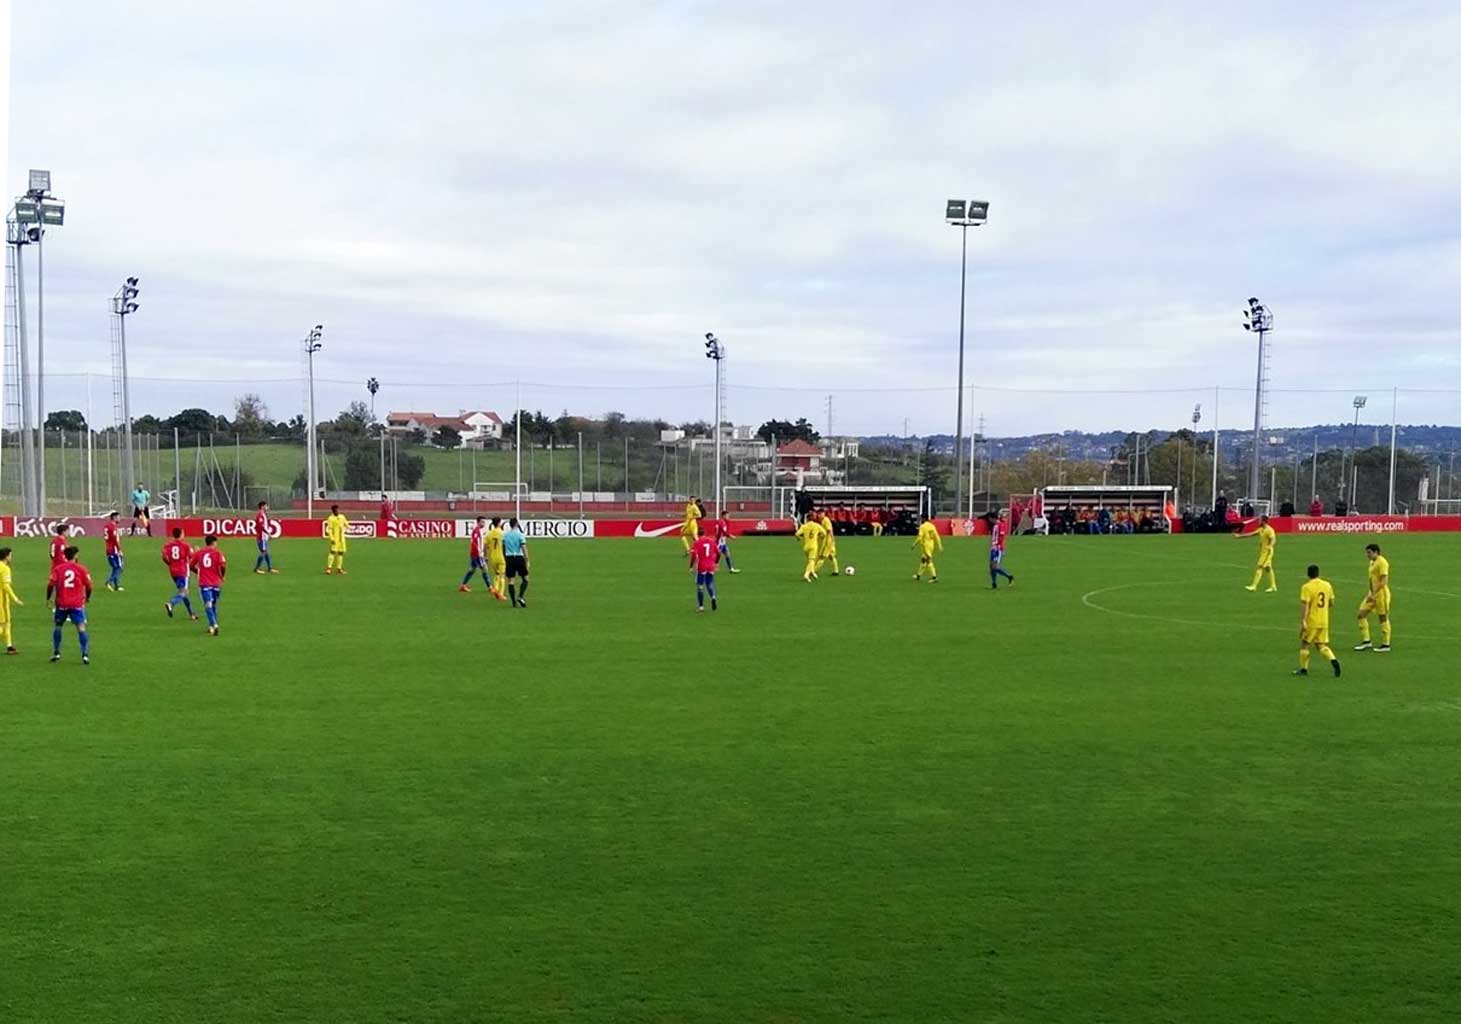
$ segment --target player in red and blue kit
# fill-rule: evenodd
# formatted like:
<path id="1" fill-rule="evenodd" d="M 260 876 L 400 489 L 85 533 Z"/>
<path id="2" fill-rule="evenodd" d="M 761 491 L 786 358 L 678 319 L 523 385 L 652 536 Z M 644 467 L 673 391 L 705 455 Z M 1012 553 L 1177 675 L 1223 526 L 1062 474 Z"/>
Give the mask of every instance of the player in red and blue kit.
<path id="1" fill-rule="evenodd" d="M 734 567 L 729 548 L 729 541 L 731 534 L 731 528 L 728 519 L 722 514 L 713 525 L 713 534 L 716 540 L 719 552 L 729 571 L 734 574 L 740 571 Z"/>
<path id="2" fill-rule="evenodd" d="M 209 534 L 205 537 L 204 546 L 193 553 L 190 560 L 190 568 L 197 573 L 200 593 L 209 625 L 208 631 L 211 636 L 219 636 L 217 607 L 226 573 L 226 558 L 217 547 L 217 536 Z"/>
<path id="3" fill-rule="evenodd" d="M 174 609 L 179 603 L 183 604 L 191 620 L 196 622 L 198 617 L 194 612 L 189 597 L 189 580 L 193 550 L 182 538 L 184 533 L 181 528 L 174 528 L 170 539 L 162 547 L 162 560 L 166 566 L 176 588 L 176 593 L 165 605 L 166 614 L 171 619 L 174 614 Z"/>
<path id="4" fill-rule="evenodd" d="M 268 513 L 268 505 L 267 501 L 260 501 L 254 522 L 258 555 L 254 570 L 255 574 L 277 574 L 278 570 L 273 567 L 272 562 L 270 544 L 271 539 L 270 532 L 271 523 Z"/>
<path id="5" fill-rule="evenodd" d="M 1012 586 L 1015 578 L 1003 568 L 1002 563 L 1008 531 L 1008 510 L 1001 510 L 991 526 L 991 543 L 989 559 L 989 571 L 992 588 L 997 589 L 999 576 L 1004 576 Z"/>
<path id="6" fill-rule="evenodd" d="M 105 552 L 110 571 L 105 585 L 108 590 L 122 593 L 121 578 L 124 566 L 123 556 L 119 538 L 118 519 L 119 514 L 115 510 L 108 515 L 104 528 Z"/>
<path id="7" fill-rule="evenodd" d="M 486 531 L 486 519 L 478 516 L 469 536 L 469 568 L 458 589 L 462 593 L 470 592 L 469 584 L 475 574 L 480 573 L 489 591 L 495 593 L 494 584 L 488 569 L 484 543 Z"/>
<path id="8" fill-rule="evenodd" d="M 75 560 L 79 550 L 75 546 L 63 548 L 62 560 L 53 567 L 46 591 L 46 598 L 49 603 L 54 596 L 53 654 L 50 662 L 60 662 L 60 651 L 64 624 L 68 621 L 74 624 L 77 631 L 83 665 L 89 665 L 89 638 L 85 608 L 93 593 L 93 581 L 88 571 Z"/>
<path id="9" fill-rule="evenodd" d="M 50 543 L 50 563 L 52 570 L 66 559 L 64 553 L 68 545 L 69 527 L 64 523 L 56 523 Z"/>
<path id="10" fill-rule="evenodd" d="M 703 612 L 705 596 L 709 594 L 712 612 L 718 610 L 718 605 L 715 587 L 715 575 L 720 558 L 720 553 L 717 541 L 708 533 L 700 535 L 693 543 L 690 553 L 690 565 L 696 576 L 697 612 Z"/>

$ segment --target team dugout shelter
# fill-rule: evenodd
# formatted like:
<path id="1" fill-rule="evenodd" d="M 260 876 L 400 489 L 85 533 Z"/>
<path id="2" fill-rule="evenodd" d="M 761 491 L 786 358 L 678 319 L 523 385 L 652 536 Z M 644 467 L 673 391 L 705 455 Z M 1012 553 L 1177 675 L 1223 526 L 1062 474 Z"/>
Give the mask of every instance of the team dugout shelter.
<path id="1" fill-rule="evenodd" d="M 1153 485 L 1055 485 L 1044 488 L 1035 495 L 1034 518 L 1043 520 L 1049 533 L 1171 533 L 1176 517 L 1173 487 Z"/>
<path id="2" fill-rule="evenodd" d="M 931 488 L 924 486 L 847 486 L 817 485 L 785 491 L 783 515 L 789 515 L 800 521 L 811 510 L 826 511 L 833 520 L 834 531 L 840 534 L 867 534 L 873 532 L 873 523 L 879 523 L 885 532 L 895 534 L 914 533 L 922 517 L 934 513 Z"/>

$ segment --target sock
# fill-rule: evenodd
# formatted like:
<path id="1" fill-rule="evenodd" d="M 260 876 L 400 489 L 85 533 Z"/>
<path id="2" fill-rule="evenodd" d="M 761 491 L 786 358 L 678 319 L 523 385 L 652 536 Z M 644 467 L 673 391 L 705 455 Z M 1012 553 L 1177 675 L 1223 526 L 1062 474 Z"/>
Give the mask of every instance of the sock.
<path id="1" fill-rule="evenodd" d="M 937 578 L 937 570 L 934 562 L 931 560 L 927 563 L 931 578 Z"/>
<path id="2" fill-rule="evenodd" d="M 834 574 L 840 574 L 840 564 L 835 555 L 831 559 Z"/>
<path id="3" fill-rule="evenodd" d="M 1391 622 L 1387 619 L 1381 623 L 1381 629 L 1382 643 L 1388 646 L 1391 641 Z"/>
<path id="4" fill-rule="evenodd" d="M 1368 618 L 1363 618 L 1359 620 L 1361 637 L 1362 641 L 1367 642 L 1371 641 L 1371 630 Z"/>
<path id="5" fill-rule="evenodd" d="M 815 559 L 809 557 L 806 564 L 804 572 L 804 577 L 810 577 L 815 570 Z"/>
<path id="6" fill-rule="evenodd" d="M 462 580 L 461 582 L 461 586 L 466 586 L 472 579 L 475 573 L 475 570 L 469 570 Z"/>
<path id="7" fill-rule="evenodd" d="M 529 580 L 525 578 L 520 582 L 519 595 L 520 600 L 525 600 L 526 595 L 529 585 Z"/>
<path id="8" fill-rule="evenodd" d="M 704 587 L 697 585 L 696 591 L 697 603 L 697 607 L 703 609 L 704 605 Z"/>
<path id="9" fill-rule="evenodd" d="M 1263 570 L 1260 569 L 1255 571 L 1250 586 L 1256 588 L 1261 581 Z"/>
<path id="10" fill-rule="evenodd" d="M 507 586 L 507 592 L 513 604 L 516 605 L 517 601 L 517 597 L 515 585 L 510 582 Z"/>
<path id="11" fill-rule="evenodd" d="M 210 601 L 205 604 L 205 612 L 209 625 L 213 627 L 217 627 L 217 620 L 216 605 Z"/>
<path id="12" fill-rule="evenodd" d="M 1306 647 L 1302 647 L 1299 653 L 1299 667 L 1303 670 L 1307 670 L 1311 656 L 1311 651 Z"/>
<path id="13" fill-rule="evenodd" d="M 1267 575 L 1270 588 L 1277 588 L 1276 575 L 1272 567 L 1267 568 Z"/>
<path id="14" fill-rule="evenodd" d="M 265 560 L 262 554 L 257 557 L 255 567 L 256 572 L 263 568 Z"/>
<path id="15" fill-rule="evenodd" d="M 180 594 L 176 594 L 169 600 L 169 606 L 174 608 L 185 599 Z"/>
<path id="16" fill-rule="evenodd" d="M 82 658 L 89 657 L 89 633 L 85 628 L 78 630 L 78 636 Z"/>
<path id="17" fill-rule="evenodd" d="M 4 645 L 8 648 L 13 646 L 11 627 L 10 622 L 0 624 L 0 639 L 3 639 Z"/>
<path id="18" fill-rule="evenodd" d="M 997 589 L 998 570 L 991 568 L 989 574 L 992 588 Z"/>
<path id="19" fill-rule="evenodd" d="M 1337 660 L 1333 651 L 1328 645 L 1324 645 L 1319 648 L 1319 653 L 1327 660 L 1331 662 Z"/>
<path id="20" fill-rule="evenodd" d="M 722 552 L 722 556 L 726 564 L 727 568 L 732 570 L 734 569 L 732 560 L 729 551 L 727 550 Z"/>
<path id="21" fill-rule="evenodd" d="M 191 617 L 194 613 L 189 597 L 185 596 L 181 596 L 180 599 L 185 608 Z"/>
<path id="22" fill-rule="evenodd" d="M 53 629 L 53 654 L 59 655 L 60 651 L 62 632 L 60 626 Z"/>
<path id="23" fill-rule="evenodd" d="M 715 610 L 717 605 L 717 599 L 713 577 L 707 586 L 707 587 L 711 602 L 712 610 Z"/>
<path id="24" fill-rule="evenodd" d="M 265 568 L 272 571 L 272 558 L 270 553 L 266 552 L 263 557 L 264 558 Z"/>

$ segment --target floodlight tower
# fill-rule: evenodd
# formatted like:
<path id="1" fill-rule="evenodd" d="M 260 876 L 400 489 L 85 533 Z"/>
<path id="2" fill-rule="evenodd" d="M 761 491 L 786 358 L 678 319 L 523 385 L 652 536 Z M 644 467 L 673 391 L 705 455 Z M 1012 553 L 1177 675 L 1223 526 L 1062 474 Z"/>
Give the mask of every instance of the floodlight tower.
<path id="1" fill-rule="evenodd" d="M 1249 490 L 1250 498 L 1257 501 L 1260 491 L 1260 470 L 1262 434 L 1269 364 L 1265 337 L 1273 328 L 1273 316 L 1270 310 L 1255 297 L 1251 297 L 1243 314 L 1243 327 L 1245 331 L 1256 332 L 1259 340 L 1258 351 L 1258 363 L 1255 394 L 1255 409 L 1253 451 Z"/>
<path id="2" fill-rule="evenodd" d="M 126 318 L 137 311 L 139 306 L 135 300 L 139 293 L 138 278 L 134 276 L 126 278 L 123 285 L 111 298 L 111 310 L 115 320 L 117 342 L 114 360 L 114 377 L 115 401 L 123 437 L 122 493 L 123 500 L 136 486 L 132 429 L 132 418 L 130 414 L 130 391 L 125 329 Z"/>
<path id="3" fill-rule="evenodd" d="M 309 332 L 303 342 L 308 368 L 308 400 L 306 432 L 307 456 L 306 466 L 307 486 L 307 517 L 313 518 L 313 502 L 316 486 L 317 469 L 316 428 L 313 363 L 314 355 L 322 349 L 321 341 L 323 326 L 317 324 Z"/>
<path id="4" fill-rule="evenodd" d="M 713 333 L 706 332 L 705 337 L 706 357 L 714 361 L 715 367 L 715 411 L 713 432 L 715 464 L 714 483 L 714 500 L 713 504 L 717 520 L 722 516 L 722 487 L 721 483 L 722 465 L 721 451 L 722 387 L 722 364 L 725 357 L 725 348 Z"/>
<path id="5" fill-rule="evenodd" d="M 1352 506 L 1356 498 L 1357 484 L 1354 471 L 1356 456 L 1356 439 L 1358 422 L 1361 412 L 1367 405 L 1367 395 L 1355 395 L 1352 401 L 1354 412 L 1349 459 L 1350 465 L 1350 473 L 1348 478 L 1342 477 L 1340 493 L 1342 497 L 1347 489 L 1350 495 L 1348 503 Z"/>
<path id="6" fill-rule="evenodd" d="M 957 519 L 963 512 L 959 484 L 962 474 L 963 442 L 963 421 L 966 288 L 967 266 L 967 233 L 969 228 L 981 226 L 987 221 L 989 202 L 951 199 L 946 202 L 946 223 L 961 228 L 961 282 L 960 295 L 957 400 L 954 487 L 956 504 L 955 513 Z"/>

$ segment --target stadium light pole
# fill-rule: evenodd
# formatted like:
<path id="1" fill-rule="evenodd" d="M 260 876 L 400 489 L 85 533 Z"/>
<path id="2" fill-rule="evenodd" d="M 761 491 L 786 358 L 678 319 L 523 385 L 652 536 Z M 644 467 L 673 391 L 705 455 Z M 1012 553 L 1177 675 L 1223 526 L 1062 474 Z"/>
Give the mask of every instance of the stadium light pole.
<path id="1" fill-rule="evenodd" d="M 721 461 L 721 385 L 722 365 L 725 355 L 725 348 L 713 333 L 706 332 L 705 337 L 706 357 L 714 361 L 715 369 L 715 402 L 713 444 L 716 464 L 714 475 L 714 507 L 717 520 L 721 517 L 722 508 Z"/>
<path id="2" fill-rule="evenodd" d="M 136 485 L 133 456 L 132 419 L 130 413 L 130 391 L 125 330 L 126 318 L 140 308 L 135 300 L 139 292 L 137 277 L 128 277 L 111 300 L 113 315 L 117 317 L 118 335 L 118 367 L 121 377 L 120 386 L 123 444 L 123 478 L 122 497 L 124 501 Z"/>
<path id="3" fill-rule="evenodd" d="M 313 500 L 316 482 L 315 411 L 315 401 L 313 363 L 314 355 L 322 349 L 322 325 L 316 324 L 304 341 L 308 370 L 308 416 L 306 428 L 307 460 L 307 518 L 313 518 Z"/>
<path id="4" fill-rule="evenodd" d="M 1189 497 L 1189 505 L 1195 505 L 1195 481 L 1198 461 L 1197 432 L 1198 426 L 1201 420 L 1201 403 L 1197 403 L 1194 407 L 1191 419 L 1193 431 L 1193 441 L 1194 453 L 1192 458 L 1191 481 L 1192 493 Z M 1180 487 L 1180 477 L 1178 482 Z"/>
<path id="5" fill-rule="evenodd" d="M 35 504 L 36 452 L 29 366 L 29 349 L 25 303 L 23 247 L 33 241 L 38 228 L 26 226 L 35 222 L 39 214 L 32 201 L 23 197 L 16 201 L 7 219 L 7 245 L 14 251 L 7 255 L 13 260 L 17 363 L 15 370 L 19 387 L 19 438 L 21 509 L 24 515 L 37 516 L 41 513 Z"/>
<path id="6" fill-rule="evenodd" d="M 1251 297 L 1244 312 L 1243 330 L 1257 333 L 1259 339 L 1255 399 L 1253 454 L 1250 479 L 1250 498 L 1256 501 L 1259 497 L 1261 484 L 1260 475 L 1263 396 L 1265 380 L 1266 336 L 1273 328 L 1273 316 L 1270 310 L 1255 297 Z"/>
<path id="7" fill-rule="evenodd" d="M 1352 402 L 1354 411 L 1349 459 L 1350 466 L 1352 472 L 1356 459 L 1357 427 L 1360 414 L 1367 404 L 1367 395 L 1355 395 Z M 1342 498 L 1347 488 L 1349 492 L 1349 503 L 1352 507 L 1355 500 L 1357 487 L 1352 482 L 1353 472 L 1348 476 L 1343 475 L 1344 464 L 1342 459 L 1342 476 L 1340 493 Z"/>
<path id="8" fill-rule="evenodd" d="M 64 222 L 64 203 L 50 195 L 51 176 L 49 171 L 31 169 L 29 173 L 29 186 L 26 196 L 34 203 L 36 212 L 36 225 L 32 232 L 37 254 L 37 309 L 36 318 L 37 348 L 36 387 L 36 419 L 39 426 L 36 466 L 36 489 L 38 513 L 44 516 L 46 505 L 45 439 L 46 416 L 44 391 L 45 381 L 45 345 L 43 240 L 47 226 L 61 226 Z"/>
<path id="9" fill-rule="evenodd" d="M 962 475 L 965 338 L 966 285 L 967 275 L 967 234 L 970 227 L 982 226 L 987 220 L 989 202 L 951 199 L 946 202 L 946 223 L 961 228 L 961 281 L 960 294 L 956 428 L 954 488 L 955 494 L 955 518 L 962 516 L 962 497 L 960 485 Z"/>

